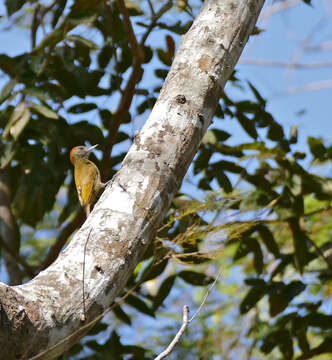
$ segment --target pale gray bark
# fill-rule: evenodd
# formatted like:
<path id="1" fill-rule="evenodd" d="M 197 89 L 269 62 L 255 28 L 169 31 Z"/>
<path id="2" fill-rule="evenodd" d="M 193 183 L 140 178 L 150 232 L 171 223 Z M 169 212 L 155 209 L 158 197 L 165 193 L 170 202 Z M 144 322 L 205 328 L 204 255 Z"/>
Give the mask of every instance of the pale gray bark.
<path id="1" fill-rule="evenodd" d="M 240 55 L 256 22 L 264 0 L 206 0 L 191 29 L 183 37 L 173 64 L 153 110 L 141 132 L 135 136 L 134 142 L 123 163 L 122 167 L 104 193 L 91 214 L 65 250 L 52 265 L 27 284 L 11 287 L 0 284 L 0 298 L 2 302 L 1 315 L 0 341 L 3 359 L 27 358 L 55 345 L 82 326 L 80 319 L 82 312 L 82 272 L 83 252 L 86 240 L 91 229 L 91 237 L 87 245 L 85 270 L 86 322 L 103 312 L 120 292 L 148 245 L 154 239 L 156 231 L 196 152 L 203 136 L 211 122 L 220 94 Z M 86 329 L 37 358 L 49 360 L 61 354 L 86 333 Z"/>

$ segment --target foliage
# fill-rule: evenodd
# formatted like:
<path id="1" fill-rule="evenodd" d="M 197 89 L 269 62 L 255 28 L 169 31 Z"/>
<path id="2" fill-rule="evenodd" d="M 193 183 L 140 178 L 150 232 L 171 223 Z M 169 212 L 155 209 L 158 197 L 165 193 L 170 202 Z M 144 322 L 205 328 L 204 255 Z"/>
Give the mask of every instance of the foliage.
<path id="1" fill-rule="evenodd" d="M 306 359 L 331 351 L 331 317 L 326 310 L 331 292 L 332 261 L 328 254 L 331 247 L 330 235 L 332 224 L 330 217 L 331 180 L 308 170 L 310 164 L 331 164 L 332 146 L 317 138 L 308 137 L 310 156 L 297 150 L 297 132 L 294 128 L 288 136 L 282 125 L 266 110 L 266 101 L 254 85 L 238 79 L 235 71 L 230 80 L 233 86 L 246 88 L 252 94 L 249 99 L 235 100 L 224 93 L 217 108 L 214 125 L 206 134 L 189 175 L 206 198 L 197 200 L 182 187 L 182 194 L 175 198 L 154 245 L 147 252 L 126 286 L 124 302 L 114 307 L 111 324 L 107 317 L 90 332 L 90 336 L 71 349 L 69 355 L 74 359 L 151 359 L 154 351 L 166 346 L 174 334 L 183 303 L 179 303 L 179 294 L 186 293 L 191 306 L 198 305 L 202 295 L 201 287 L 211 283 L 216 272 L 213 263 L 223 267 L 223 278 L 205 310 L 201 313 L 196 330 L 190 330 L 172 356 L 205 359 L 217 356 L 251 352 L 257 358 L 272 354 L 288 359 Z M 126 2 L 125 13 L 118 7 L 119 2 L 103 1 L 35 1 L 7 0 L 7 28 L 16 29 L 28 23 L 32 50 L 13 56 L 0 53 L 0 67 L 3 77 L 0 99 L 0 170 L 8 174 L 11 193 L 11 209 L 20 234 L 20 255 L 17 259 L 22 278 L 26 280 L 49 264 L 82 221 L 68 159 L 70 148 L 82 143 L 100 144 L 98 158 L 94 159 L 100 166 L 104 179 L 110 178 L 119 166 L 133 137 L 132 127 L 137 119 L 145 118 L 154 104 L 173 58 L 178 37 L 189 28 L 195 8 L 187 2 L 165 3 Z M 151 320 L 164 315 L 173 322 L 161 322 L 151 342 L 147 343 L 142 336 L 132 345 L 126 336 L 129 327 L 134 334 Z M 237 122 L 247 137 L 246 142 L 234 144 L 234 136 L 223 127 L 224 118 Z M 131 31 L 123 20 L 127 11 L 130 15 L 144 58 L 139 58 L 131 38 Z M 149 67 L 155 72 L 146 79 L 145 73 Z"/>

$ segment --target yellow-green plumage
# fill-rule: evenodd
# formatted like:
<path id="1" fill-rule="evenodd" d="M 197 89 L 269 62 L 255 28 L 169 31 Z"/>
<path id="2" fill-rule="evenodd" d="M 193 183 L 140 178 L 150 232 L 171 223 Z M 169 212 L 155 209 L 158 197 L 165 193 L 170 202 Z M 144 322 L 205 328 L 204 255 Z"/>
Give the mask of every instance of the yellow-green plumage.
<path id="1" fill-rule="evenodd" d="M 90 212 L 90 208 L 95 202 L 98 196 L 101 191 L 105 186 L 101 181 L 100 173 L 97 167 L 93 162 L 88 159 L 89 154 L 94 147 L 88 148 L 84 146 L 78 146 L 73 148 L 70 154 L 70 159 L 74 166 L 74 174 L 75 182 L 79 200 L 87 215 L 88 216 Z"/>
<path id="2" fill-rule="evenodd" d="M 80 204 L 81 202 L 82 207 L 86 207 L 87 204 L 92 203 L 99 193 L 102 188 L 95 186 L 101 182 L 100 178 L 100 174 L 98 169 L 95 164 L 90 161 L 86 159 L 82 159 L 76 162 L 74 173 L 76 188 L 78 193 Z"/>

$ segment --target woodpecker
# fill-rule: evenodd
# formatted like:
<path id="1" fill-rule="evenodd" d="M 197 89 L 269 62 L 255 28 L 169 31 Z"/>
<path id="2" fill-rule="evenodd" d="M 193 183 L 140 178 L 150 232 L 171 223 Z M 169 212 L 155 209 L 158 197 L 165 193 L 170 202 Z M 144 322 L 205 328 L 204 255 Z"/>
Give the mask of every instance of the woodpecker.
<path id="1" fill-rule="evenodd" d="M 73 148 L 70 152 L 70 160 L 74 167 L 74 175 L 76 187 L 79 199 L 81 205 L 84 209 L 87 217 L 90 213 L 90 208 L 95 202 L 97 198 L 100 193 L 105 187 L 108 183 L 102 183 L 101 180 L 100 173 L 97 167 L 93 162 L 89 160 L 89 156 L 92 150 L 99 145 L 95 145 L 90 147 L 82 146 L 77 146 Z"/>

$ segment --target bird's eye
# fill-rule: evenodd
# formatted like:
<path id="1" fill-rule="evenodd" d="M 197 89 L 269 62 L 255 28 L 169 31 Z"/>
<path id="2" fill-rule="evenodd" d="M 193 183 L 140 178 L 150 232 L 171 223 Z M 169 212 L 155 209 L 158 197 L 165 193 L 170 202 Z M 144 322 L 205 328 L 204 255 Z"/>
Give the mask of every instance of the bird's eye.
<path id="1" fill-rule="evenodd" d="M 85 148 L 82 146 L 80 146 L 79 149 L 82 150 Z"/>

